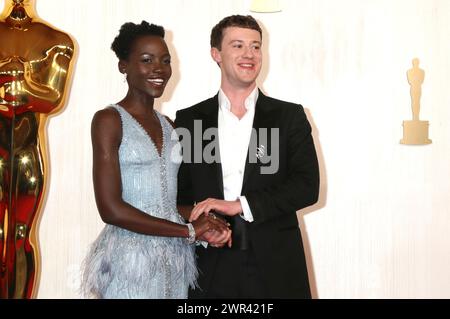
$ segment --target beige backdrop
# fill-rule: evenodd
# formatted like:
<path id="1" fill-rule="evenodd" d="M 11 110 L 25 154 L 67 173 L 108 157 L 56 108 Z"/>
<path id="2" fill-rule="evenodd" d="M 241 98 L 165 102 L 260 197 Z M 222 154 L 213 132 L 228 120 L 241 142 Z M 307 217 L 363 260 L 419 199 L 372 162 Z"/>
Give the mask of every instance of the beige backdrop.
<path id="1" fill-rule="evenodd" d="M 272 96 L 305 105 L 313 127 L 321 164 L 322 189 L 319 204 L 299 215 L 308 251 L 314 296 L 320 298 L 450 298 L 450 211 L 449 206 L 450 178 L 450 93 L 450 0 L 284 0 L 282 13 L 253 15 L 263 24 L 266 61 L 260 83 L 264 90 Z M 78 298 L 79 265 L 89 246 L 103 226 L 96 210 L 91 179 L 90 121 L 94 112 L 122 98 L 126 88 L 116 67 L 116 59 L 109 47 L 121 24 L 127 21 L 139 22 L 143 19 L 163 25 L 168 31 L 167 39 L 173 56 L 174 75 L 158 108 L 173 119 L 176 110 L 186 107 L 216 93 L 219 83 L 219 71 L 209 56 L 209 33 L 212 26 L 225 15 L 238 13 L 247 15 L 250 1 L 234 0 L 130 0 L 79 0 L 75 1 L 37 0 L 37 12 L 42 18 L 75 37 L 79 46 L 79 55 L 68 105 L 63 113 L 51 118 L 48 129 L 51 169 L 50 187 L 39 230 L 42 256 L 42 270 L 38 298 Z M 419 57 L 426 76 L 423 88 L 421 118 L 430 121 L 431 146 L 401 146 L 402 122 L 412 117 L 406 73 L 414 57 Z"/>

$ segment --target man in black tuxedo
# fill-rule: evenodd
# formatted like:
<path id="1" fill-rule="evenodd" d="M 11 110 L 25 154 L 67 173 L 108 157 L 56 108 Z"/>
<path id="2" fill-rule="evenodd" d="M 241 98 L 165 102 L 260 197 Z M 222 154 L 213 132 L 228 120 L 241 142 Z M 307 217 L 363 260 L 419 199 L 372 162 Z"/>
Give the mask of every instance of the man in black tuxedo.
<path id="1" fill-rule="evenodd" d="M 175 120 L 183 147 L 183 161 L 180 167 L 178 179 L 178 205 L 194 205 L 189 219 L 194 220 L 202 214 L 219 214 L 230 222 L 232 230 L 231 240 L 224 234 L 210 234 L 205 238 L 211 243 L 207 246 L 197 245 L 199 274 L 199 288 L 190 291 L 190 298 L 311 298 L 305 256 L 296 211 L 317 202 L 319 189 L 319 169 L 310 125 L 301 105 L 286 102 L 267 97 L 257 88 L 256 79 L 260 71 L 262 62 L 262 30 L 253 17 L 236 15 L 225 18 L 214 27 L 211 34 L 211 56 L 221 69 L 221 87 L 217 95 L 186 109 L 178 111 Z M 224 245 L 226 240 L 230 245 Z"/>

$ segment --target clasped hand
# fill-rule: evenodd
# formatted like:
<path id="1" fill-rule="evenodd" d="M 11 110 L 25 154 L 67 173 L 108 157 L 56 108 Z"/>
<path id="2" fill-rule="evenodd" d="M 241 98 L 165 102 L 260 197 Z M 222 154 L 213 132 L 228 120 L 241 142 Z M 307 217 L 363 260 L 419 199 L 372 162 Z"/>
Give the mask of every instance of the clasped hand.
<path id="1" fill-rule="evenodd" d="M 202 216 L 206 217 L 210 216 L 215 220 L 223 220 L 210 212 L 212 211 L 221 215 L 232 216 L 239 214 L 242 210 L 241 205 L 239 200 L 233 201 L 229 201 L 210 198 L 196 204 L 190 215 L 189 221 L 193 222 L 197 220 Z M 213 247 L 223 247 L 226 243 L 230 248 L 232 244 L 231 234 L 231 230 L 228 228 L 224 230 L 213 229 L 202 234 L 198 239 L 206 241 Z"/>

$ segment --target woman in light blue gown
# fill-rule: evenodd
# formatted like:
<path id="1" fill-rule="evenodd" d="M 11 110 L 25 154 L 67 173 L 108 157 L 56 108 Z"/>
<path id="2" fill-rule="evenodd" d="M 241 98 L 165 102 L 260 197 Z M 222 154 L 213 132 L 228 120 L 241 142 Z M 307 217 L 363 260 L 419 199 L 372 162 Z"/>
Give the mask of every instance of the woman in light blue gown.
<path id="1" fill-rule="evenodd" d="M 91 247 L 83 263 L 82 282 L 82 292 L 85 297 L 104 298 L 186 298 L 189 286 L 194 287 L 197 273 L 192 243 L 207 232 L 217 232 L 223 243 L 231 236 L 226 223 L 212 215 L 204 216 L 191 224 L 184 223 L 188 215 L 183 218 L 176 207 L 178 167 L 181 160 L 177 155 L 178 140 L 171 138 L 174 130 L 170 120 L 153 109 L 154 99 L 161 96 L 172 72 L 169 50 L 164 40 L 164 28 L 142 21 L 141 24 L 125 23 L 112 44 L 112 48 L 119 59 L 119 71 L 125 75 L 128 86 L 127 96 L 119 102 L 97 112 L 92 120 L 93 176 L 95 196 L 99 214 L 106 225 Z"/>

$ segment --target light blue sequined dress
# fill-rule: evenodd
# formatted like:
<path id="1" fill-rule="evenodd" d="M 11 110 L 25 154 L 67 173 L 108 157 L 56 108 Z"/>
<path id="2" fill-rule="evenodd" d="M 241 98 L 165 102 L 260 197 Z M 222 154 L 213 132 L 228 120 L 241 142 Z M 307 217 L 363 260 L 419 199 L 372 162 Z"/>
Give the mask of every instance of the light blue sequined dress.
<path id="1" fill-rule="evenodd" d="M 182 238 L 152 236 L 135 233 L 112 225 L 106 225 L 92 246 L 83 263 L 81 291 L 85 297 L 110 298 L 187 298 L 188 286 L 193 286 L 197 275 L 193 248 Z M 163 146 L 161 156 L 159 155 L 155 145 L 141 125 L 121 106 L 112 105 L 121 115 L 123 136 L 119 150 L 119 156 L 122 185 L 122 194 L 123 200 L 147 214 L 181 224 L 185 224 L 176 207 L 177 183 L 177 175 L 180 161 L 179 142 L 171 139 L 173 128 L 165 118 L 157 112 L 163 131 Z"/>

